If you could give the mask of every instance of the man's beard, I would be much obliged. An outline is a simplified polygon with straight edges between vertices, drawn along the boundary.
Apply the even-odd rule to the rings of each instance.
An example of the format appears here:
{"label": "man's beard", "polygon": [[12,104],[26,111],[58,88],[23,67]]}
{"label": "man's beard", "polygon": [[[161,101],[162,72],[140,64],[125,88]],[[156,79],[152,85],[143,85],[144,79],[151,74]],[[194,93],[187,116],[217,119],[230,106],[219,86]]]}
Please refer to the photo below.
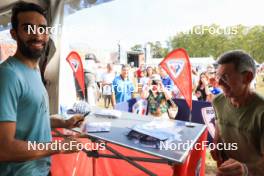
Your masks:
{"label": "man's beard", "polygon": [[[25,42],[26,41],[22,41],[22,40],[18,35],[17,38],[17,42],[19,43],[18,46],[20,48],[18,48],[22,54],[23,55],[29,59],[35,61],[36,61],[44,54],[46,46],[46,44],[48,43],[44,42],[34,39],[29,40]],[[30,44],[36,42],[42,42],[43,44],[43,48],[41,49],[32,49],[29,47],[29,43]]]}

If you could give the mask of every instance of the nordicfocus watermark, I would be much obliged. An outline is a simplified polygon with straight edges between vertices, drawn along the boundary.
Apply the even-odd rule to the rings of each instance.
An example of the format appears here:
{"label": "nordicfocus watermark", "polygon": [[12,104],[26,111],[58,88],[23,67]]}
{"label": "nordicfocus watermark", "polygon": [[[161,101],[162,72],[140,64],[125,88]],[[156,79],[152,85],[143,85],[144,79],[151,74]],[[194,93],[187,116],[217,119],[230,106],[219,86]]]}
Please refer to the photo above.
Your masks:
{"label": "nordicfocus watermark", "polygon": [[147,90],[152,90],[154,92],[160,91],[164,91],[165,89],[171,91],[175,89],[176,88],[177,88],[176,86],[172,85],[168,85],[160,87],[161,86],[155,85],[149,85],[139,86],[139,84],[136,84],[135,88],[134,86],[129,86],[121,84],[122,85],[106,85],[103,87],[104,91],[111,92],[109,91],[124,92],[129,92],[134,93],[132,92],[137,92],[140,90],[138,89]]}
{"label": "nordicfocus watermark", "polygon": [[60,24],[53,26],[43,26],[31,25],[27,25],[27,33],[30,34],[46,34],[44,35],[54,34],[61,33],[62,29],[62,25]]}
{"label": "nordicfocus watermark", "polygon": [[64,143],[60,140],[57,140],[51,143],[39,143],[35,141],[28,141],[28,144],[27,149],[30,150],[45,150],[64,151],[71,151],[76,149],[80,151],[83,150],[87,151],[98,150],[104,150],[106,149],[105,145],[107,144],[103,143],[94,143],[90,142],[84,143],[80,143],[76,141],[71,141],[68,143]]}
{"label": "nordicfocus watermark", "polygon": [[51,26],[41,25],[37,25],[29,24],[25,26],[25,33],[26,31],[28,35],[32,34],[37,35],[35,34],[48,35],[53,35],[62,34],[62,31],[66,32],[66,34],[69,33],[76,33],[76,31],[80,32],[81,33],[87,33],[87,32],[91,33],[95,35],[100,35],[105,32],[104,29],[99,29],[93,26],[88,26],[84,28],[85,27],[79,26],[63,26],[62,24],[58,24]]}
{"label": "nordicfocus watermark", "polygon": [[[223,34],[226,35],[234,35],[238,34],[238,32],[239,26],[232,26],[224,28],[222,28],[219,26],[204,26],[200,25],[202,26],[196,26],[191,29],[182,33],[187,34],[193,34],[202,35],[208,33],[212,35],[218,34],[217,35]],[[59,24],[53,26],[49,26],[41,25],[39,26],[37,25],[30,24],[26,26],[26,29],[25,29],[28,34],[44,34],[48,35],[51,34],[55,34],[62,33],[62,26],[63,25]],[[70,29],[66,28],[71,32],[74,32],[82,30],[81,28],[71,27]],[[88,30],[89,32],[93,32],[94,33],[98,32],[98,29],[94,29],[90,27]]]}
{"label": "nordicfocus watermark", "polygon": [[194,143],[192,140],[188,140],[185,142],[173,143],[169,143],[165,141],[160,141],[159,149],[162,150],[171,150],[186,151],[192,149],[198,150],[202,150],[206,149],[213,150],[217,149],[218,150],[233,151],[238,150],[238,146],[237,143],[216,143],[218,144],[212,143],[207,142],[209,141],[204,141],[193,144]]}
{"label": "nordicfocus watermark", "polygon": [[238,26],[233,26],[225,28],[221,28],[216,26],[197,26],[192,29],[184,33],[193,34],[202,35],[208,33],[212,35],[216,34],[221,35],[219,34],[230,35],[234,35],[238,34]]}

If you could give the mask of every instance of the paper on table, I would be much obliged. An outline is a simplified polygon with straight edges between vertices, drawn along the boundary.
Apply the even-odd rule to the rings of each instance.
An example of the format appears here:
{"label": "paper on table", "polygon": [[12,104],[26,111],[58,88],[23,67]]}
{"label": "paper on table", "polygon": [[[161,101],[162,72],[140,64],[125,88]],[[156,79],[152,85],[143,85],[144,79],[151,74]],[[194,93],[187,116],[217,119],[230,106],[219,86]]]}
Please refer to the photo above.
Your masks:
{"label": "paper on table", "polygon": [[76,113],[84,114],[92,110],[89,109],[91,109],[89,104],[87,102],[83,101],[79,101],[75,102],[72,106],[73,107],[67,110],[67,114],[78,114]]}
{"label": "paper on table", "polygon": [[122,114],[120,111],[115,110],[101,109],[99,110],[97,110],[93,113],[97,116],[112,118],[120,118]]}
{"label": "paper on table", "polygon": [[180,127],[175,128],[176,122],[172,121],[166,121],[160,120],[158,121],[152,121],[148,123],[137,125],[131,129],[133,130],[146,135],[156,138],[163,141],[166,140],[172,141],[174,140],[181,141],[181,135],[179,132],[184,128]]}
{"label": "paper on table", "polygon": [[86,121],[83,125],[81,129],[83,133],[96,132],[109,132],[111,128],[111,122],[90,122]]}

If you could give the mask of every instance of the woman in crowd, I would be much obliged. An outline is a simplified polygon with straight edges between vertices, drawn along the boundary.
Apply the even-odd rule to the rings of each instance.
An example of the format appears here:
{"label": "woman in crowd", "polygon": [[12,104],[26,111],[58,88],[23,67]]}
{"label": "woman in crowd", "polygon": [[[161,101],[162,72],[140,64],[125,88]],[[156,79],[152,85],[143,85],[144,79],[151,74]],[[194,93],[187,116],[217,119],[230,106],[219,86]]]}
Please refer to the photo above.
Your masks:
{"label": "woman in crowd", "polygon": [[210,93],[209,89],[208,88],[208,80],[207,76],[205,72],[202,72],[200,75],[198,84],[196,88],[195,93],[196,96],[199,101],[207,101],[208,96]]}
{"label": "woman in crowd", "polygon": [[104,106],[105,108],[109,108],[110,103],[110,101],[113,107],[113,103],[111,98],[112,96],[112,83],[115,77],[115,75],[112,64],[107,64],[107,70],[104,74],[103,72],[102,79],[102,92],[104,100]]}
{"label": "woman in crowd", "polygon": [[150,77],[152,76],[153,72],[153,68],[150,66],[149,66],[144,70],[144,74],[145,76],[141,78],[140,79],[140,85],[141,83],[144,90],[144,86],[145,87],[150,85]]}
{"label": "woman in crowd", "polygon": [[169,118],[168,113],[169,108],[172,107],[176,107],[176,106],[171,99],[172,97],[171,92],[170,92],[165,88],[164,87],[161,80],[160,75],[156,74],[153,74],[150,79],[151,81],[151,85],[149,88],[149,89],[143,91],[141,95],[142,98],[146,98],[148,102],[148,113],[156,117],[166,118],[167,119]]}

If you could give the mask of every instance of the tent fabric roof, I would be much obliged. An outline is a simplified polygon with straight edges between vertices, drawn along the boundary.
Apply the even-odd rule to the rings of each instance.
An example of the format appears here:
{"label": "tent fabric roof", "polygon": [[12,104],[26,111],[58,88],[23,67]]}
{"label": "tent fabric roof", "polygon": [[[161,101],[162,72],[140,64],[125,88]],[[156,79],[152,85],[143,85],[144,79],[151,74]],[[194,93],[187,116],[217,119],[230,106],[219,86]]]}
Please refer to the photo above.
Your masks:
{"label": "tent fabric roof", "polygon": [[[68,10],[68,14],[75,13],[75,12],[84,8],[88,8],[94,5],[95,5],[111,1],[114,1],[112,0],[91,0],[83,1],[81,4],[81,0],[63,0],[65,4],[68,4],[70,8]],[[10,21],[11,15],[11,9],[13,5],[21,0],[1,0],[0,3],[0,17],[1,15],[0,21],[0,25],[7,26]],[[49,4],[51,4],[50,1],[61,1],[59,0],[23,0],[25,2],[32,2],[40,5],[44,8],[48,8]]]}
{"label": "tent fabric roof", "polygon": [[[11,9],[14,4],[22,0],[1,0],[0,3],[0,17],[1,15],[0,21],[0,25],[4,26],[8,26],[9,21],[10,23],[11,15]],[[33,2],[40,5],[45,8],[46,6],[47,8],[47,4],[45,0],[24,0],[22,1],[29,2]]]}

